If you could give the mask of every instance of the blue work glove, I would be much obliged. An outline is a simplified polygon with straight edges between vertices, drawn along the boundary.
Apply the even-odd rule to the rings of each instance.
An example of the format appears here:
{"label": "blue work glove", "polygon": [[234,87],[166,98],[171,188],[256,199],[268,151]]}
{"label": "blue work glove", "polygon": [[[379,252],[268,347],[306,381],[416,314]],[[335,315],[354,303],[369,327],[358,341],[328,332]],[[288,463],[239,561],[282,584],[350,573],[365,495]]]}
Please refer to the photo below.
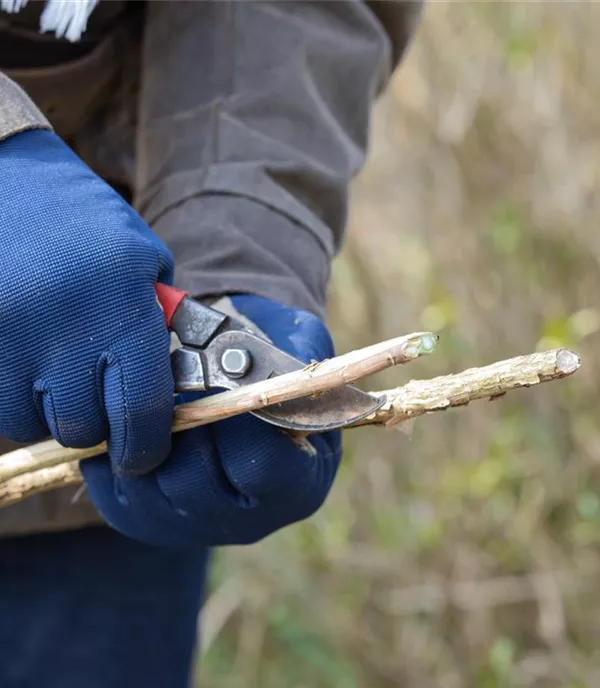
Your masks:
{"label": "blue work glove", "polygon": [[[249,414],[245,414],[173,435],[173,451],[166,462],[149,474],[131,477],[115,475],[106,456],[81,461],[81,468],[92,502],[109,525],[126,536],[151,544],[173,547],[223,546],[253,543],[286,526],[309,517],[321,506],[330,490],[341,458],[341,431],[309,436],[308,440],[315,451],[310,452],[294,443],[288,433]],[[235,308],[259,327],[277,346],[306,362],[330,357],[334,354],[331,338],[324,324],[314,315],[255,296],[242,295],[231,298]]]}
{"label": "blue work glove", "polygon": [[35,442],[51,435],[59,442],[70,447],[89,447],[107,439],[115,470],[133,475],[153,469],[169,455],[174,397],[169,352],[170,337],[155,293],[155,282],[172,282],[173,257],[132,208],[108,185],[93,173],[58,136],[48,131],[26,131],[0,142],[0,434],[18,442]]}

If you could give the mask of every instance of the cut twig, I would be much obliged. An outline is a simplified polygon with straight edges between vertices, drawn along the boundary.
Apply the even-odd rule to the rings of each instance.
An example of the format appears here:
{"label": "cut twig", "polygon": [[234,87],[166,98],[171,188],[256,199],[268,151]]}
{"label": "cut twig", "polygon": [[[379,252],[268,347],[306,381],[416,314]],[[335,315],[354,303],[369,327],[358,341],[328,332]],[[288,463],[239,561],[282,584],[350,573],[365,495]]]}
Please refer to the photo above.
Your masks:
{"label": "cut twig", "polygon": [[[580,366],[580,358],[573,352],[565,348],[512,358],[479,368],[471,368],[462,372],[426,380],[414,380],[401,387],[383,392],[372,392],[376,396],[387,394],[387,402],[383,407],[354,426],[375,425],[393,426],[421,415],[464,405],[479,399],[500,397],[510,391],[564,378],[576,372]],[[35,493],[81,483],[83,479],[74,462],[107,452],[104,444],[85,450],[66,449],[52,440],[8,453],[0,458],[0,507],[13,503]],[[264,398],[255,394],[255,388],[266,383],[261,383],[245,389],[221,394],[178,407],[173,431],[184,430],[265,406]],[[345,357],[341,357],[268,381],[272,383],[301,374],[302,394],[270,397],[268,403],[275,403],[312,393],[306,387],[307,374],[326,369],[338,376],[341,369],[333,363]],[[316,386],[324,385],[323,379],[316,373]],[[280,395],[283,388],[275,384],[272,388]],[[232,395],[235,402],[235,409],[231,405]],[[242,390],[246,392],[247,399],[243,398]],[[345,383],[352,380],[344,377]]]}
{"label": "cut twig", "polygon": [[392,366],[409,362],[434,350],[438,337],[431,333],[417,333],[389,340],[317,363],[308,365],[304,369],[283,375],[255,384],[179,406],[175,411],[175,425],[178,430],[209,423],[263,407],[301,397],[312,395],[350,383],[381,371]]}

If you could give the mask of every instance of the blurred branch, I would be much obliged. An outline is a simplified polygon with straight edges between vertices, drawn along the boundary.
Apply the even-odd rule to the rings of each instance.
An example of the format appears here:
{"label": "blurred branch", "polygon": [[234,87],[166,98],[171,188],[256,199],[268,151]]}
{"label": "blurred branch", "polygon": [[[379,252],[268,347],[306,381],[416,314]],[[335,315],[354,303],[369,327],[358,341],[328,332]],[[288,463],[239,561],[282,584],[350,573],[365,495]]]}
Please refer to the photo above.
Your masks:
{"label": "blurred branch", "polygon": [[480,580],[418,585],[393,590],[381,600],[381,605],[390,613],[396,615],[410,615],[426,613],[437,613],[450,605],[464,611],[496,606],[521,604],[527,602],[540,603],[540,590],[550,585],[563,594],[581,591],[584,575],[594,581],[598,573],[598,567],[590,567],[590,570],[577,569],[492,578]]}
{"label": "blurred branch", "polygon": [[224,583],[208,597],[203,606],[202,612],[198,620],[198,634],[201,645],[200,651],[203,655],[211,648],[217,637],[229,620],[242,606],[247,594],[244,586],[239,578],[233,577]]}
{"label": "blurred branch", "polygon": [[[308,366],[301,370],[244,388],[230,391],[177,407],[173,428],[175,432],[188,429],[286,400],[320,392],[400,362],[407,362],[433,349],[432,335],[425,333],[399,338]],[[468,369],[460,373],[424,380],[414,380],[397,389],[371,393],[377,396],[386,394],[386,404],[371,416],[357,423],[355,427],[368,424],[391,426],[424,414],[464,405],[481,398],[497,398],[512,390],[563,378],[574,373],[580,366],[580,357],[566,348],[512,358],[485,367]],[[86,449],[68,449],[51,440],[11,452],[0,457],[0,507],[19,501],[32,494],[84,482],[74,462],[107,452],[105,444]],[[367,351],[378,360],[377,364],[365,362]],[[295,381],[296,386],[290,388],[290,381]]]}

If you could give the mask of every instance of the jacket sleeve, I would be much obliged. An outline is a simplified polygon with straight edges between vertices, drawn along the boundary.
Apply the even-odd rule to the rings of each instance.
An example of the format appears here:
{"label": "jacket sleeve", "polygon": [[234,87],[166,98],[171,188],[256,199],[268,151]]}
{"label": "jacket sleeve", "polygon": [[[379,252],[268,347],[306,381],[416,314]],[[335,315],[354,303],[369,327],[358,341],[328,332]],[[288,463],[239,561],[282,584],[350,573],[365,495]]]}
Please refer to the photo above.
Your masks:
{"label": "jacket sleeve", "polygon": [[176,284],[202,298],[237,292],[254,293],[324,315],[331,260],[342,245],[347,215],[349,182],[365,163],[371,108],[400,60],[416,26],[421,4],[413,1],[360,2],[355,0],[280,2],[157,2],[149,3],[144,33],[137,147],[136,206],[172,250],[177,261]]}
{"label": "jacket sleeve", "polygon": [[52,128],[49,122],[25,91],[7,76],[0,71],[0,141],[13,135],[31,129],[44,129],[51,130]]}

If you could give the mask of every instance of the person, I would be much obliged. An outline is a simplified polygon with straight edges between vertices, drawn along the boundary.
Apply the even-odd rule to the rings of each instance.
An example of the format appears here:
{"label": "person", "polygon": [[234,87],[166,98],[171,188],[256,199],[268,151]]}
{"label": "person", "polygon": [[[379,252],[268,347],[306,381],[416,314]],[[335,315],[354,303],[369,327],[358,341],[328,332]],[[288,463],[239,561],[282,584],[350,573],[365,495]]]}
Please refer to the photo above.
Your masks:
{"label": "person", "polygon": [[6,449],[52,437],[67,447],[86,447],[107,440],[109,454],[81,462],[85,490],[65,488],[35,496],[0,511],[0,686],[181,688],[192,681],[197,626],[212,549],[254,543],[313,514],[327,500],[341,457],[341,432],[311,436],[314,452],[302,451],[283,431],[245,415],[171,436],[173,407],[188,397],[174,397],[168,334],[154,291],[157,281],[171,284],[216,307],[233,308],[285,350],[307,362],[334,354],[325,320],[330,264],[343,245],[350,182],[365,162],[372,105],[387,86],[417,26],[421,4],[411,1],[162,2],[2,0],[0,19],[0,427]]}

